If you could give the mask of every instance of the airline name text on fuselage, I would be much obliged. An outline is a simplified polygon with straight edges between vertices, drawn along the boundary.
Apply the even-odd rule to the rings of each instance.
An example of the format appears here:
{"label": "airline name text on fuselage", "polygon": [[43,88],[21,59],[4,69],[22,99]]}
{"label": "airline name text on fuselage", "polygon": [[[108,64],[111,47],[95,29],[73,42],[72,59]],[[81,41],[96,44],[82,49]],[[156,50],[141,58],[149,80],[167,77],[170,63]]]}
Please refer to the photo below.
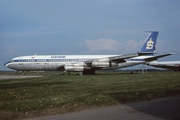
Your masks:
{"label": "airline name text on fuselage", "polygon": [[51,56],[51,58],[65,58],[67,56],[61,56],[63,55],[59,56],[55,55],[56,56]]}

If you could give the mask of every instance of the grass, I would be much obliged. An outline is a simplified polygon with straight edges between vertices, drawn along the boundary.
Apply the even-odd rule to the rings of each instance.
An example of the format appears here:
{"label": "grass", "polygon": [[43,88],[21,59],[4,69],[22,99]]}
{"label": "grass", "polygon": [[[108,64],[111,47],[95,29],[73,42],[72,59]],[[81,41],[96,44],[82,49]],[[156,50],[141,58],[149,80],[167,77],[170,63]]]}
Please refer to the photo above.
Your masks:
{"label": "grass", "polygon": [[[17,118],[21,115],[21,116],[26,117],[27,113],[32,113],[35,115],[42,115],[46,110],[51,109],[51,110],[56,109],[56,113],[60,113],[71,112],[84,109],[84,108],[104,106],[114,105],[124,103],[143,101],[164,97],[180,95],[180,72],[150,72],[147,74],[141,74],[115,73],[99,73],[96,75],[90,75],[78,76],[74,74],[72,75],[65,75],[59,76],[56,74],[49,72],[47,73],[39,73],[45,76],[44,77],[34,78],[16,79],[4,80],[0,80],[0,110],[4,112],[10,112],[11,114],[10,119]],[[12,74],[11,72],[7,74]],[[31,72],[27,74],[32,74]]]}

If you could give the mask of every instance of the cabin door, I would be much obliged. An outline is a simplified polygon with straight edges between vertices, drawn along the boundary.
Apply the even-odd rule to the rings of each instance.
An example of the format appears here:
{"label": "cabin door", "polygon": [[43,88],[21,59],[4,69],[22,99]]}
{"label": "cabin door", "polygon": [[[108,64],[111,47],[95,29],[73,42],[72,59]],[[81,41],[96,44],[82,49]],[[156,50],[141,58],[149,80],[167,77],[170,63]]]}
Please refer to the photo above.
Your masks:
{"label": "cabin door", "polygon": [[23,61],[23,57],[20,57],[19,60],[19,69],[22,70],[23,70],[24,66]]}

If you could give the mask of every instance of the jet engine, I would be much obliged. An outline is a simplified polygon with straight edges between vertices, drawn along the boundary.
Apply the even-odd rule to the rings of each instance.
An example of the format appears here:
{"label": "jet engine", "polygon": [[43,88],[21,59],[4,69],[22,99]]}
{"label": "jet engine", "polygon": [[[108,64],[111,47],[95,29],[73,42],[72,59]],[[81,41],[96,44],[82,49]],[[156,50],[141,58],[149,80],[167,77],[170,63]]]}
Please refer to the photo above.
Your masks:
{"label": "jet engine", "polygon": [[113,62],[102,62],[94,61],[96,62],[92,62],[91,67],[94,68],[98,68],[111,67],[117,67],[119,65],[117,63]]}
{"label": "jet engine", "polygon": [[64,66],[64,70],[70,72],[80,72],[84,71],[84,67],[82,66]]}

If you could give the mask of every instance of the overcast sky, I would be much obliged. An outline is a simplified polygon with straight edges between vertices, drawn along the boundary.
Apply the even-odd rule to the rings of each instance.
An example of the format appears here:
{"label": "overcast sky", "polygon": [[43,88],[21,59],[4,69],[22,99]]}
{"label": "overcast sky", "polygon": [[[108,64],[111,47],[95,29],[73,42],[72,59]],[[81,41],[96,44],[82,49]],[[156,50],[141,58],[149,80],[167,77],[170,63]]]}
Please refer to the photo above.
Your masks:
{"label": "overcast sky", "polygon": [[133,53],[139,50],[149,33],[142,31],[150,31],[154,30],[159,31],[159,34],[156,48],[156,52],[160,54],[173,52],[177,54],[165,58],[159,59],[159,61],[172,60],[180,60],[180,0],[1,0],[0,5],[0,70],[6,69],[3,64],[14,57],[27,55],[42,54],[44,55],[49,54],[74,54],[120,54]]}

